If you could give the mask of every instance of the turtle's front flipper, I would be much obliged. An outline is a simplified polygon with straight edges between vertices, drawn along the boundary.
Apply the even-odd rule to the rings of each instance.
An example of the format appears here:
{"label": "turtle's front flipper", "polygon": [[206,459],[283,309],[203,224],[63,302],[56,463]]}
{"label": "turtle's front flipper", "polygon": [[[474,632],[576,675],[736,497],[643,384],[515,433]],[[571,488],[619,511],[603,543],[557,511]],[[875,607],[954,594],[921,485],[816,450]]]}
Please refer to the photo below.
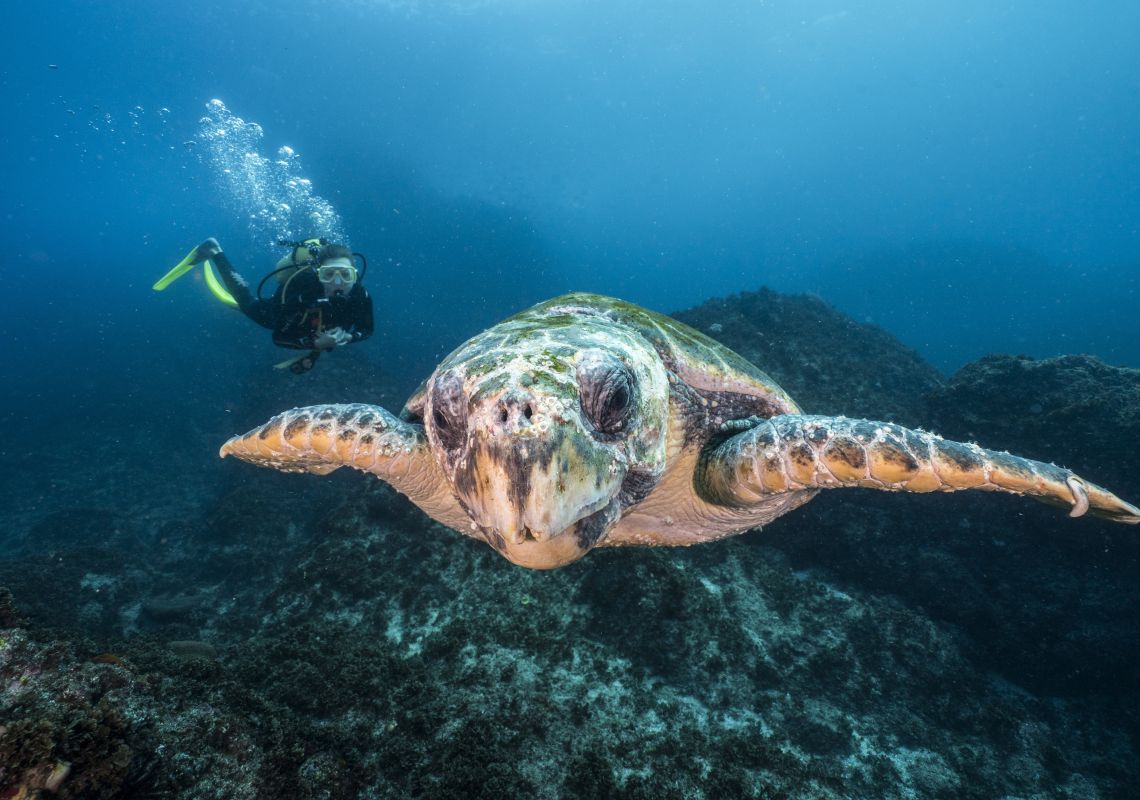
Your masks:
{"label": "turtle's front flipper", "polygon": [[1140,510],[1106,490],[1056,466],[945,439],[890,423],[822,416],[782,415],[755,422],[703,455],[698,482],[706,499],[725,505],[747,507],[774,493],[820,488],[861,487],[892,491],[922,492],[979,489],[1028,495],[1047,503],[1071,508],[1071,517],[1086,513],[1129,524],[1140,523]]}
{"label": "turtle's front flipper", "polygon": [[234,436],[221,447],[219,456],[233,455],[244,461],[285,472],[307,472],[324,475],[344,466],[372,473],[406,495],[430,516],[450,526],[463,525],[467,520],[430,453],[422,426],[400,420],[382,407],[363,404],[335,404],[297,408],[277,415],[264,424],[241,436]]}

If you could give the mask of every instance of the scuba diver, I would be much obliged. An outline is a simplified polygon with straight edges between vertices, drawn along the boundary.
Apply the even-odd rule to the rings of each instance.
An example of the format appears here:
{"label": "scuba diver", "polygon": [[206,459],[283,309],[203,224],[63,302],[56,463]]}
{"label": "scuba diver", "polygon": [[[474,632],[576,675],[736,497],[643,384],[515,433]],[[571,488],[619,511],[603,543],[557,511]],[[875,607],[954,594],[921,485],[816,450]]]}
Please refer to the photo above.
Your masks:
{"label": "scuba diver", "polygon": [[[259,284],[255,296],[247,283],[234,269],[216,239],[210,238],[200,244],[153,286],[156,291],[162,291],[177,278],[202,263],[207,286],[220,301],[239,310],[262,327],[271,329],[274,343],[281,347],[306,350],[305,354],[275,365],[279,369],[289,368],[294,374],[302,374],[312,368],[322,352],[369,338],[373,331],[373,309],[371,297],[361,284],[367,265],[362,255],[324,239],[308,239],[298,242],[280,241],[291,250]],[[271,298],[262,298],[262,289],[270,277],[276,277],[278,285]],[[218,276],[211,268],[211,262],[217,268]]]}

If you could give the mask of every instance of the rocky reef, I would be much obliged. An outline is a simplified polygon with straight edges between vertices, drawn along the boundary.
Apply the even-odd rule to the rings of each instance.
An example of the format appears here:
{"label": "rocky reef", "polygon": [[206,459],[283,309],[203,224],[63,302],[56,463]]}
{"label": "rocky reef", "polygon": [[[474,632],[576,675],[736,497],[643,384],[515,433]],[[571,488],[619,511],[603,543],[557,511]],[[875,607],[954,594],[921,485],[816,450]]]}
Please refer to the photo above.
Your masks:
{"label": "rocky reef", "polygon": [[[0,593],[0,796],[231,798],[471,797],[1126,798],[1140,782],[1136,531],[1005,496],[895,496],[857,490],[829,492],[762,531],[695,548],[598,550],[570,567],[547,573],[514,568],[485,546],[436,525],[385,486],[363,475],[287,476],[201,461],[186,475],[200,508],[178,516],[95,502],[17,517],[26,524],[6,534]],[[1041,361],[1001,356],[982,359],[946,380],[884,331],[849,320],[817,299],[759,292],[713,301],[676,316],[730,345],[770,373],[807,411],[881,417],[1072,466],[1132,499],[1140,498],[1140,374],[1078,356]],[[105,477],[126,487],[143,462]],[[330,372],[329,379],[350,387],[352,377]]]}
{"label": "rocky reef", "polygon": [[812,295],[790,296],[764,289],[708,301],[693,309],[677,312],[671,315],[725,344],[771,375],[808,413],[873,418],[912,426],[923,425],[925,411],[924,398],[943,384],[944,378],[913,351],[880,327],[859,323]]}

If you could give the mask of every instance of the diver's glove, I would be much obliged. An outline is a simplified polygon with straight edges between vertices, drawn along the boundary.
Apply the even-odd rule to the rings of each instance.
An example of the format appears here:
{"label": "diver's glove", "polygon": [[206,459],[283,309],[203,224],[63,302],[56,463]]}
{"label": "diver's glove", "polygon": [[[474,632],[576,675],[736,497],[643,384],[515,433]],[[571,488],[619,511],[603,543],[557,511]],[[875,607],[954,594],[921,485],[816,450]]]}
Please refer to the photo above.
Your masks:
{"label": "diver's glove", "polygon": [[193,263],[199,263],[214,258],[223,251],[218,241],[211,236],[196,247],[193,258]]}
{"label": "diver's glove", "polygon": [[346,344],[352,340],[352,336],[339,327],[324,330],[314,341],[314,347],[319,350],[331,350],[338,346]]}

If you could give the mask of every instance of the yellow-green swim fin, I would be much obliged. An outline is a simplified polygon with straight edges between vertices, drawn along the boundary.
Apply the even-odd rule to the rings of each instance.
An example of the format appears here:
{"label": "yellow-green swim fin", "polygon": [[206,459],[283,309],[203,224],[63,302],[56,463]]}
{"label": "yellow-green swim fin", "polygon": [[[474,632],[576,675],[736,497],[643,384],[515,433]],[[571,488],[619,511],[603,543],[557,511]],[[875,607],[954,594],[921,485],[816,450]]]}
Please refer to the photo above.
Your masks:
{"label": "yellow-green swim fin", "polygon": [[159,280],[151,287],[156,291],[162,291],[174,281],[191,270],[195,266],[201,262],[195,260],[198,248],[196,246],[187,254],[185,258],[170,270]]}
{"label": "yellow-green swim fin", "polygon": [[218,300],[231,307],[238,308],[238,303],[226,289],[213,271],[210,261],[206,260],[203,264],[205,280],[207,285],[211,292]]}

